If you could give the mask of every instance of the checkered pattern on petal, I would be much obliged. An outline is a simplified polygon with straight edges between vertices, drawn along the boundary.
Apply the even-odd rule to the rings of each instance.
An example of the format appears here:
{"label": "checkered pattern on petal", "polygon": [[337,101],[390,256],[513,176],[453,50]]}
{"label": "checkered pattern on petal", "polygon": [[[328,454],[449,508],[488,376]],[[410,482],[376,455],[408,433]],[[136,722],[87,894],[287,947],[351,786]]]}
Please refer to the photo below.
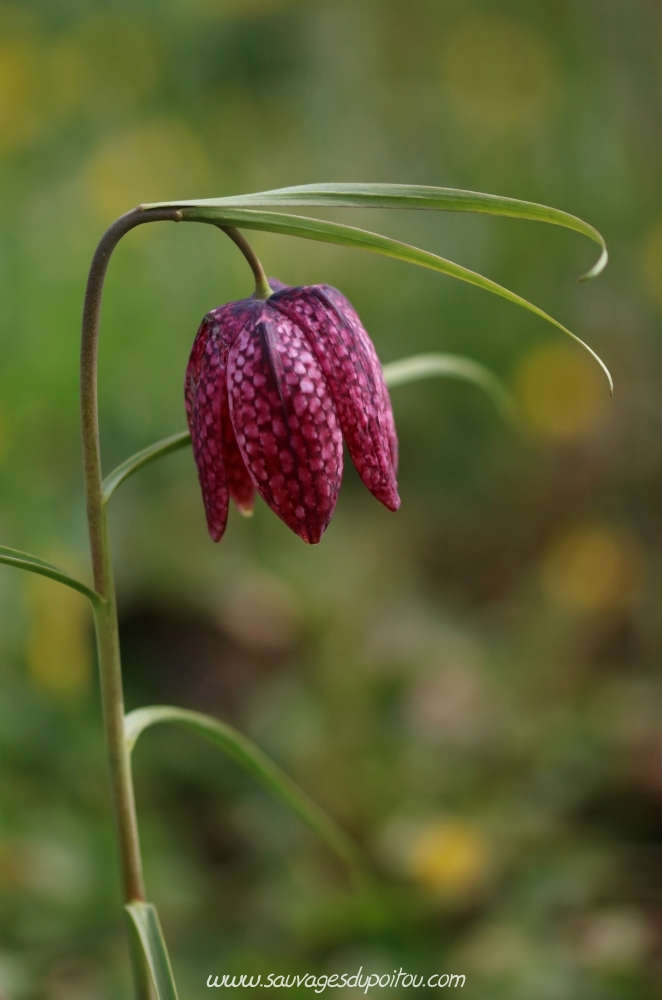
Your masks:
{"label": "checkered pattern on petal", "polygon": [[398,471],[398,440],[389,392],[383,376],[382,367],[372,341],[353,306],[345,296],[337,289],[332,286],[324,285],[319,287],[331,300],[340,311],[353,328],[357,338],[362,344],[366,352],[372,359],[377,375],[376,380],[381,390],[382,402],[382,409],[379,415],[384,418],[394,474]]}
{"label": "checkered pattern on petal", "polygon": [[395,474],[397,459],[397,440],[390,401],[379,361],[371,341],[350,304],[337,290],[327,286],[311,286],[287,289],[277,293],[269,300],[269,305],[294,321],[305,335],[327,380],[350,455],[365,485],[389,510],[397,510],[400,505]]}
{"label": "checkered pattern on petal", "polygon": [[260,319],[243,328],[229,351],[227,372],[230,414],[241,454],[258,491],[265,501],[286,524],[308,543],[317,543],[329,522],[336,504],[342,475],[342,435],[333,399],[321,368],[299,326],[273,308],[270,299]]}
{"label": "checkered pattern on petal", "polygon": [[251,515],[254,506],[255,496],[255,487],[247,469],[238,446],[230,415],[228,397],[227,384],[223,385],[221,430],[223,443],[223,454],[230,497],[234,502],[241,513],[245,515]]}
{"label": "checkered pattern on petal", "polygon": [[194,455],[201,487],[209,532],[214,541],[219,541],[225,530],[228,513],[228,501],[230,494],[241,509],[250,511],[254,494],[253,485],[237,447],[227,405],[226,363],[229,345],[254,310],[254,306],[241,303],[234,303],[211,312],[203,319],[195,340],[187,368],[185,384],[185,402]]}

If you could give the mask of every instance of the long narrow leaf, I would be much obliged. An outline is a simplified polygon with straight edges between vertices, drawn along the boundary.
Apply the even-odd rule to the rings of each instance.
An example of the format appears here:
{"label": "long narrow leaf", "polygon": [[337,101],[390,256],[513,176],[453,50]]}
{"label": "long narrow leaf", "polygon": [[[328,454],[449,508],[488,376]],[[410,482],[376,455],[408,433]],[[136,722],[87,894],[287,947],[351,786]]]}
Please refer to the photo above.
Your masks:
{"label": "long narrow leaf", "polygon": [[[497,283],[469,269],[426,251],[374,233],[341,224],[280,213],[221,207],[214,205],[204,206],[197,205],[181,207],[181,220],[203,222],[218,225],[228,225],[289,235],[376,252],[395,259],[419,265],[468,283],[497,295],[529,311],[550,323],[575,340],[591,354],[606,374],[611,392],[613,392],[613,384],[610,372],[598,355],[580,338],[543,310]],[[182,203],[172,202],[171,207],[179,207]]]}
{"label": "long narrow leaf", "polygon": [[143,902],[134,902],[125,906],[133,939],[134,948],[140,950],[150,973],[157,1000],[179,1000],[166,946],[156,908],[151,904]]}
{"label": "long narrow leaf", "polygon": [[143,208],[161,207],[165,205],[208,207],[366,207],[447,211],[486,214],[548,223],[570,229],[588,237],[600,246],[602,252],[597,262],[580,280],[584,280],[597,276],[607,264],[608,256],[605,241],[597,229],[576,216],[548,206],[512,198],[450,188],[394,184],[311,184],[230,197],[148,205]]}
{"label": "long narrow leaf", "polygon": [[514,402],[511,395],[502,382],[486,367],[466,357],[450,354],[429,353],[414,356],[387,364],[383,367],[384,377],[389,388],[395,387],[423,379],[436,376],[459,378],[477,385],[491,398],[504,417],[510,421],[514,419],[515,409]]}
{"label": "long narrow leaf", "polygon": [[51,578],[83,594],[95,605],[102,601],[100,595],[62,569],[33,555],[4,546],[0,546],[0,562],[18,568]]}
{"label": "long narrow leaf", "polygon": [[128,750],[132,751],[139,736],[148,727],[162,723],[172,723],[186,727],[215,744],[256,778],[260,783],[274,794],[307,824],[346,865],[354,879],[360,881],[363,875],[360,854],[352,841],[333,820],[274,763],[245,736],[221,721],[200,713],[169,706],[151,706],[130,712],[125,719],[125,732]]}
{"label": "long narrow leaf", "polygon": [[104,504],[108,501],[119,485],[141,468],[158,458],[187,446],[190,442],[190,433],[182,432],[160,441],[138,452],[121,464],[106,477],[103,483],[103,492]]}

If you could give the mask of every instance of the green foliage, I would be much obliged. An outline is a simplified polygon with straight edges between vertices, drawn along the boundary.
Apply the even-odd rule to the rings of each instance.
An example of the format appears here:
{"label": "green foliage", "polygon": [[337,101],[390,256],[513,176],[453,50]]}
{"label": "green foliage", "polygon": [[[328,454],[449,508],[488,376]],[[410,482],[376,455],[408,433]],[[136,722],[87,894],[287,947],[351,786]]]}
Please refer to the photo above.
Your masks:
{"label": "green foliage", "polygon": [[139,951],[148,968],[157,1000],[178,1000],[178,995],[156,908],[151,903],[135,902],[125,906],[125,910],[131,931],[134,936],[134,947]]}
{"label": "green foliage", "polygon": [[64,570],[50,563],[28,553],[23,552],[4,546],[0,546],[0,563],[18,568],[47,577],[78,591],[89,599],[93,605],[98,605],[100,601],[99,595],[80,581],[76,579]]}
{"label": "green foliage", "polygon": [[104,479],[103,486],[104,501],[107,502],[115,491],[123,482],[137,471],[156,459],[178,450],[190,444],[190,435],[187,431],[171,436],[144,449],[129,458],[115,469]]}
{"label": "green foliage", "polygon": [[159,203],[144,205],[145,209],[174,205],[199,209],[214,209],[250,207],[353,207],[386,208],[475,213],[544,222],[570,229],[587,236],[601,247],[602,252],[597,262],[580,280],[587,280],[600,274],[608,262],[607,248],[603,237],[594,227],[573,215],[555,208],[530,202],[483,193],[436,187],[398,184],[310,184],[263,192],[212,199],[193,200],[173,203]]}
{"label": "green foliage", "polygon": [[501,380],[485,367],[470,359],[456,355],[438,353],[417,355],[384,365],[384,377],[389,388],[406,385],[419,380],[434,377],[445,377],[456,378],[472,383],[481,389],[490,397],[505,419],[513,421],[515,413],[515,404],[512,396]]}
{"label": "green foliage", "polygon": [[201,713],[170,706],[151,706],[133,711],[125,718],[125,729],[128,748],[131,753],[138,738],[145,729],[158,724],[169,723],[185,727],[215,744],[246,770],[299,817],[307,826],[317,834],[345,865],[353,880],[359,883],[364,880],[365,874],[362,860],[357,848],[341,828],[274,763],[263,752],[241,733],[224,723]]}
{"label": "green foliage", "polygon": [[[237,208],[226,200],[212,199],[193,202],[165,202],[142,206],[147,210],[154,208],[181,208],[181,220],[211,223],[220,226],[227,225],[288,235],[346,246],[377,253],[402,261],[419,265],[463,281],[501,297],[535,314],[560,329],[586,349],[602,368],[613,392],[613,382],[608,368],[595,352],[577,336],[543,310],[494,281],[460,265],[423,250],[377,234],[342,224],[279,213]],[[487,203],[482,199],[490,196],[472,195],[468,192],[453,192],[462,206],[461,211],[486,212],[485,205],[489,204],[491,214],[525,218],[535,218],[561,225],[560,218],[571,219],[576,230],[579,226],[604,247],[602,237],[590,226],[562,213],[554,214],[554,210],[541,206],[533,206],[510,199],[493,198]],[[401,207],[410,202],[420,209],[424,200],[431,200],[428,195],[417,197],[414,188],[406,188],[407,194],[396,195],[397,207]],[[585,277],[600,273],[607,261],[606,248],[597,264]],[[437,197],[449,211],[454,201],[443,192]],[[532,216],[532,208],[539,213]]]}

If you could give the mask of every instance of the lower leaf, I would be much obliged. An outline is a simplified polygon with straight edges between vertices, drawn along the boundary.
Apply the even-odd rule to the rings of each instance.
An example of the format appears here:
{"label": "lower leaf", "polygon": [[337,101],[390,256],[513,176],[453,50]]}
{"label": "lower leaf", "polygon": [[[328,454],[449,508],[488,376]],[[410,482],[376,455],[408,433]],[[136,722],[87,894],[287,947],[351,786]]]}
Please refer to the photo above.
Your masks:
{"label": "lower leaf", "polygon": [[125,909],[128,919],[133,948],[138,958],[142,958],[149,972],[156,1000],[178,1000],[178,995],[166,946],[156,909],[152,904],[137,901],[126,905]]}
{"label": "lower leaf", "polygon": [[201,713],[170,706],[151,706],[130,712],[125,719],[125,734],[128,750],[132,751],[139,736],[146,728],[159,723],[174,723],[190,729],[214,743],[254,776],[265,787],[275,795],[318,835],[346,866],[355,883],[365,882],[365,872],[360,853],[354,843],[328,815],[249,739],[223,722]]}
{"label": "lower leaf", "polygon": [[441,353],[432,353],[413,356],[384,365],[383,370],[386,384],[391,388],[434,376],[458,378],[472,383],[482,389],[492,400],[505,418],[512,422],[515,415],[515,406],[511,394],[502,382],[487,368],[469,358],[458,355]]}
{"label": "lower leaf", "polygon": [[95,607],[103,603],[100,595],[59,567],[30,554],[4,546],[0,546],[0,563],[12,566],[47,577],[63,584],[79,592],[88,598]]}

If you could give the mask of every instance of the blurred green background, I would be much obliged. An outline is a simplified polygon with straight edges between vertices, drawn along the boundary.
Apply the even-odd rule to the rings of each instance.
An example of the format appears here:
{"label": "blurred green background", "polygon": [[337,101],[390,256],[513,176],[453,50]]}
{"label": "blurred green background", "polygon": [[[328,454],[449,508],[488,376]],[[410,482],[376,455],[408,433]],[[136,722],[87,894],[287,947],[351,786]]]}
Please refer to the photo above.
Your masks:
{"label": "blurred green background", "polygon": [[[518,398],[521,430],[514,433],[475,388],[434,380],[392,390],[401,447],[401,511],[393,516],[372,499],[349,467],[335,518],[318,548],[307,548],[261,503],[250,522],[233,514],[221,546],[209,541],[191,453],[170,456],[123,486],[112,512],[129,708],[152,701],[203,708],[240,727],[281,762],[361,843],[381,881],[375,896],[357,899],[325,851],[302,826],[213,749],[173,730],[148,734],[135,754],[136,781],[149,891],[161,912],[183,998],[202,997],[210,972],[450,971],[467,975],[465,996],[495,1000],[647,1000],[662,986],[662,349],[660,342],[662,299],[662,7],[647,0],[49,0],[0,4],[0,538],[87,574],[78,418],[79,321],[87,266],[99,235],[115,216],[141,201],[221,195],[315,181],[387,181],[457,186],[548,203],[582,216],[602,230],[612,251],[610,268],[587,287],[574,280],[595,260],[595,249],[576,234],[522,222],[427,213],[341,212],[334,216],[426,247],[489,275],[545,308],[590,342],[614,372],[614,399],[588,355],[528,313],[447,278],[356,251],[259,234],[253,239],[268,272],[289,283],[334,283],[354,302],[384,362],[429,349],[464,352],[501,374]],[[73,591],[0,570],[0,992],[2,1000],[115,1000],[129,991],[88,610]],[[210,227],[162,225],[134,232],[121,244],[110,269],[101,333],[101,426],[106,471],[134,451],[185,426],[182,378],[195,331],[206,310],[252,291],[249,270],[233,245]]]}

